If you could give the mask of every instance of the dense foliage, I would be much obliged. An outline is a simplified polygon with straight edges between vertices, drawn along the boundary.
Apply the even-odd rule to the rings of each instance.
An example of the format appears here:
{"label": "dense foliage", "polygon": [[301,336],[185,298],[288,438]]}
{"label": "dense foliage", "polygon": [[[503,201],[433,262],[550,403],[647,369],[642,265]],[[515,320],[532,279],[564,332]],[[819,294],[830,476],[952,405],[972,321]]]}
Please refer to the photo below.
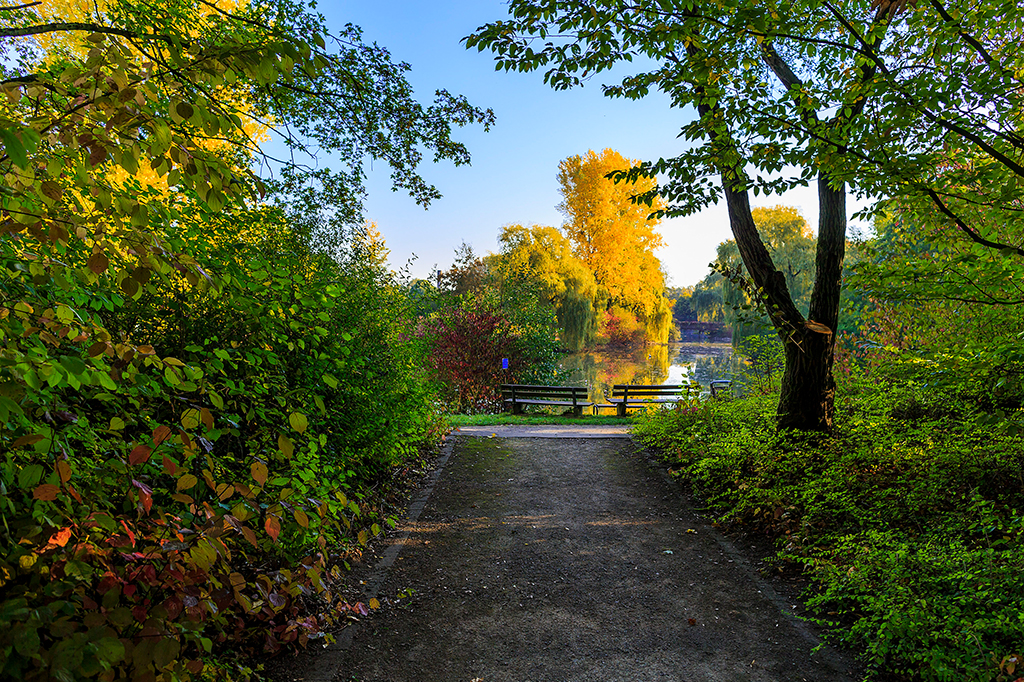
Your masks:
{"label": "dense foliage", "polygon": [[1019,595],[1024,594],[1024,555],[1018,550],[1024,538],[1024,440],[978,422],[979,406],[990,400],[983,383],[962,384],[958,391],[940,391],[923,383],[919,368],[894,365],[884,378],[851,380],[842,387],[837,431],[828,437],[778,431],[771,416],[773,394],[753,395],[740,401],[709,401],[691,409],[644,415],[634,431],[645,444],[657,446],[671,468],[689,482],[727,529],[766,533],[778,541],[777,566],[804,569],[813,581],[806,595],[817,619],[830,627],[831,635],[862,652],[872,674],[927,680],[991,680],[999,678],[1024,641]]}
{"label": "dense foliage", "polygon": [[[424,148],[462,164],[467,150],[449,138],[452,126],[491,117],[443,91],[429,108],[416,103],[400,66],[351,26],[331,37],[318,16],[287,0],[247,6],[184,1],[154,5],[116,1],[70,7],[36,3],[0,9],[5,98],[0,99],[0,258],[0,677],[33,680],[230,678],[230,660],[246,668],[254,655],[323,639],[332,622],[368,608],[339,599],[336,590],[346,558],[385,522],[378,486],[436,435],[431,397],[399,336],[408,332],[406,303],[381,260],[371,230],[358,228],[364,157],[382,158],[393,168],[395,184],[425,203],[437,194],[416,172]],[[294,153],[317,146],[340,156],[342,172],[284,165],[274,182],[259,180],[256,161],[268,161],[256,145],[270,125],[286,125]]]}

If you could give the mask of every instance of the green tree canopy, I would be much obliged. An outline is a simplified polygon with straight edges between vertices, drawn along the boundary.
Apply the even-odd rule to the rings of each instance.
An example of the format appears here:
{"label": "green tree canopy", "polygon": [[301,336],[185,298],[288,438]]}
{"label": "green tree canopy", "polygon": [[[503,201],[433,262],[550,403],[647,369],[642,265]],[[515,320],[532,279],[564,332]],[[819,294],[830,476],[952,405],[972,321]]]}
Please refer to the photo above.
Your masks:
{"label": "green tree canopy", "polygon": [[[630,170],[627,177],[656,176],[665,180],[650,192],[667,200],[666,214],[689,214],[724,197],[741,256],[788,352],[779,410],[781,426],[830,430],[834,389],[831,374],[838,317],[846,222],[846,184],[869,196],[901,196],[925,203],[974,242],[1024,255],[1019,247],[999,241],[971,219],[976,191],[986,204],[1012,215],[1016,184],[1024,171],[1016,157],[1021,150],[1020,51],[1006,48],[1018,42],[1024,16],[1018,6],[1007,3],[950,9],[939,1],[914,4],[891,2],[801,2],[770,6],[746,1],[699,7],[692,3],[606,0],[580,5],[552,0],[513,0],[509,20],[489,24],[467,39],[467,46],[495,51],[497,69],[545,70],[545,80],[555,88],[575,87],[591,76],[633,59],[652,68],[635,71],[604,87],[608,96],[639,98],[658,88],[678,107],[694,106],[698,116],[682,128],[682,137],[697,143],[677,157],[650,162]],[[818,179],[819,226],[815,284],[808,316],[799,312],[754,225],[747,192],[777,192]]]}

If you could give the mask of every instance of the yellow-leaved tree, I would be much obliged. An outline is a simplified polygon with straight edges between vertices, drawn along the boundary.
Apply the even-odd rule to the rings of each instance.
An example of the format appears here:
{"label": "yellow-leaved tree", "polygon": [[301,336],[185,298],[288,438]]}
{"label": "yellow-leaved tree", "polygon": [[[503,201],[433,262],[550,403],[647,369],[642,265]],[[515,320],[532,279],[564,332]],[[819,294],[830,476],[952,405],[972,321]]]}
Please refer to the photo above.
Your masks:
{"label": "yellow-leaved tree", "polygon": [[631,198],[649,191],[655,186],[655,178],[640,178],[634,183],[611,180],[609,173],[626,170],[640,162],[627,159],[610,148],[598,153],[593,151],[567,158],[560,163],[558,178],[563,201],[559,207],[567,219],[562,228],[572,243],[575,255],[588,266],[593,273],[599,288],[598,300],[614,312],[609,319],[617,324],[624,319],[624,311],[632,314],[649,341],[666,342],[671,321],[670,303],[664,296],[664,276],[660,262],[653,252],[664,244],[656,228],[659,221],[649,216],[665,206],[658,197],[650,204],[634,202]]}
{"label": "yellow-leaved tree", "polygon": [[499,239],[501,244],[500,270],[503,284],[524,284],[554,310],[559,324],[559,336],[563,345],[573,351],[579,351],[593,340],[596,319],[594,303],[598,291],[594,275],[587,265],[574,255],[571,242],[557,229],[549,226],[534,225],[529,227],[513,224],[504,227]]}

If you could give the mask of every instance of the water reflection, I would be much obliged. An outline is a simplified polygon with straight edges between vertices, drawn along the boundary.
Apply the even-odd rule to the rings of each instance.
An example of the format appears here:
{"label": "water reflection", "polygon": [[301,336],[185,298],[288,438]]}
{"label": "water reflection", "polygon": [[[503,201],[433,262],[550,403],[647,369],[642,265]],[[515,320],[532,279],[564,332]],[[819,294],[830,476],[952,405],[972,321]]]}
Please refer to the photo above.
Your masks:
{"label": "water reflection", "polygon": [[727,342],[686,342],[626,350],[595,351],[564,356],[560,362],[559,383],[565,385],[586,385],[590,390],[590,399],[602,403],[615,384],[677,384],[698,381],[706,392],[712,379],[732,379],[735,369],[732,345]]}

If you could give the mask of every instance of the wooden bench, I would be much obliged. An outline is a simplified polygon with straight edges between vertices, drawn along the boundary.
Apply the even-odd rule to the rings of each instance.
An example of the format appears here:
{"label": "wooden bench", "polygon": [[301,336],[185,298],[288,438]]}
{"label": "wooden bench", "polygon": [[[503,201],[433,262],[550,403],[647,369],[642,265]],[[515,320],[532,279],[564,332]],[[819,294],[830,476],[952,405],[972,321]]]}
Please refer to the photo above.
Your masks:
{"label": "wooden bench", "polygon": [[503,402],[511,406],[512,414],[522,414],[524,406],[529,405],[572,407],[574,417],[582,417],[583,407],[593,407],[593,402],[589,401],[588,388],[579,386],[551,386],[505,384],[501,386]]}
{"label": "wooden bench", "polygon": [[597,411],[603,407],[615,407],[617,416],[624,417],[628,408],[635,407],[643,407],[653,404],[660,404],[675,403],[690,396],[695,389],[694,384],[672,385],[649,385],[621,384],[613,386],[611,397],[608,404],[600,404],[596,406]]}
{"label": "wooden bench", "polygon": [[732,389],[732,380],[714,380],[710,382],[710,391],[712,398],[723,397],[731,397]]}

